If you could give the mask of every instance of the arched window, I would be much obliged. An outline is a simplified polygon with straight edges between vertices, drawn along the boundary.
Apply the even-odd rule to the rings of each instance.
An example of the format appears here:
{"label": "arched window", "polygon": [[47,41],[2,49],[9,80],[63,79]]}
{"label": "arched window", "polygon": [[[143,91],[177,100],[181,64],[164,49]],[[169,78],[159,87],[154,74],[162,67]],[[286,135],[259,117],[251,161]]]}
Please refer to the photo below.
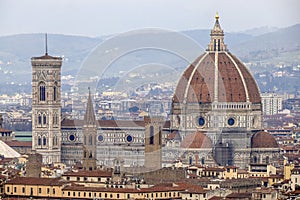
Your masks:
{"label": "arched window", "polygon": [[216,51],[216,39],[213,40],[214,46],[214,51]]}
{"label": "arched window", "polygon": [[269,156],[266,156],[266,164],[269,164],[270,160]]}
{"label": "arched window", "polygon": [[159,145],[161,145],[162,141],[161,142],[162,138],[162,134],[161,127],[159,127]]}
{"label": "arched window", "polygon": [[53,120],[53,125],[57,124],[56,123],[55,121],[56,119],[55,115],[56,115],[55,113],[53,116],[52,122]]}
{"label": "arched window", "polygon": [[54,87],[53,85],[53,101],[56,101],[57,99],[57,89],[56,82]]}
{"label": "arched window", "polygon": [[86,136],[84,136],[84,145],[86,145]]}
{"label": "arched window", "polygon": [[47,122],[47,120],[46,115],[43,115],[43,124],[46,124]]}
{"label": "arched window", "polygon": [[255,155],[253,158],[253,163],[257,163],[257,157]]}
{"label": "arched window", "polygon": [[46,146],[47,141],[46,137],[43,137],[43,145]]}
{"label": "arched window", "polygon": [[202,157],[201,162],[202,165],[204,165],[205,161],[205,159],[206,158]]}
{"label": "arched window", "polygon": [[41,115],[38,115],[38,124],[41,125],[42,123],[42,119]]}
{"label": "arched window", "polygon": [[92,139],[92,135],[89,135],[89,145],[92,145],[93,144]]}
{"label": "arched window", "polygon": [[57,137],[55,135],[53,138],[53,145],[56,146],[57,144]]}
{"label": "arched window", "polygon": [[41,144],[41,138],[42,137],[38,136],[38,143],[39,147]]}
{"label": "arched window", "polygon": [[41,101],[45,101],[46,99],[46,90],[45,83],[41,82],[39,85],[39,100]]}
{"label": "arched window", "polygon": [[58,118],[57,113],[54,113],[53,116],[53,124],[56,125],[58,124]]}
{"label": "arched window", "polygon": [[150,137],[149,144],[152,145],[154,144],[154,127],[152,126],[150,126]]}
{"label": "arched window", "polygon": [[189,164],[191,165],[193,163],[193,159],[191,155],[189,158]]}

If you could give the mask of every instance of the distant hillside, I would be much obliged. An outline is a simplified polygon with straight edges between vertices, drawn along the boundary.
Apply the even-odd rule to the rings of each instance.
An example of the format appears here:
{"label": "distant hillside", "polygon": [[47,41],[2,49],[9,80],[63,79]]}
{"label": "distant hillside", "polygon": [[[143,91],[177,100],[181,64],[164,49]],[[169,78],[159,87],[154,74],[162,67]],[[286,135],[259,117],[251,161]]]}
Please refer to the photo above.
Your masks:
{"label": "distant hillside", "polygon": [[299,62],[299,58],[293,59],[286,57],[286,53],[291,53],[300,51],[300,24],[299,24],[286,28],[280,29],[277,31],[253,37],[248,40],[232,46],[231,48],[233,53],[234,53],[246,62],[255,61],[267,61],[272,62],[273,58],[280,59],[283,54],[285,59],[280,61],[282,61],[291,63],[295,62]]}
{"label": "distant hillside", "polygon": [[246,30],[241,32],[242,33],[243,33],[253,36],[257,36],[268,33],[274,32],[279,30],[280,29],[276,27],[262,26],[264,27],[260,27]]}
{"label": "distant hillside", "polygon": [[[273,66],[279,63],[292,64],[300,64],[300,23],[293,26],[281,29],[271,28],[261,28],[249,30],[239,33],[225,33],[225,41],[230,51],[236,55],[244,62],[263,62]],[[45,53],[44,38],[44,34],[22,34],[20,35],[4,36],[0,37],[0,85],[11,85],[8,87],[2,87],[1,92],[6,92],[10,90],[10,87],[16,88],[20,91],[30,91],[31,69],[30,58],[34,56],[40,56]],[[62,71],[63,75],[75,75],[86,58],[94,48],[104,40],[103,38],[94,38],[79,36],[48,34],[48,50],[50,55],[57,56],[63,56],[64,59]],[[164,52],[161,53],[156,51],[145,50],[134,52],[118,59],[118,61],[111,64],[114,68],[110,74],[113,76],[118,76],[120,71],[130,71],[135,72],[138,70],[137,66],[149,63],[158,63],[167,66],[171,66],[180,74],[185,68],[188,63]],[[195,58],[205,50],[210,39],[210,30],[190,30],[181,32],[195,41],[203,48],[199,51],[189,53],[189,61]],[[156,44],[167,43],[173,46],[179,41],[170,41],[175,38],[173,33],[156,33],[161,35],[153,37],[155,40],[144,41],[148,43],[154,42]],[[133,38],[123,41],[122,45],[134,45],[141,41],[146,40],[140,35],[139,42]],[[96,55],[91,61],[93,65],[90,69],[94,69],[98,65],[99,59]],[[151,74],[151,67],[145,72]],[[101,49],[103,55],[103,50],[111,50],[108,45],[107,49]],[[180,43],[181,47],[186,48],[183,43]],[[160,74],[156,69],[153,73]],[[117,50],[120,46],[114,46]],[[89,72],[93,74],[94,70]],[[22,88],[26,86],[26,90]]]}
{"label": "distant hillside", "polygon": [[[40,56],[45,53],[45,49],[44,34],[19,34],[21,35],[4,36],[0,38],[0,60],[2,63],[2,70],[7,70],[11,71],[13,75],[16,75],[26,73],[30,73],[31,67],[30,58],[34,56]],[[63,56],[65,60],[63,70],[65,72],[76,69],[80,65],[82,61],[95,46],[101,42],[101,38],[93,38],[77,36],[64,35],[48,34],[48,51],[50,55],[57,56]],[[29,80],[24,77],[20,80]]]}

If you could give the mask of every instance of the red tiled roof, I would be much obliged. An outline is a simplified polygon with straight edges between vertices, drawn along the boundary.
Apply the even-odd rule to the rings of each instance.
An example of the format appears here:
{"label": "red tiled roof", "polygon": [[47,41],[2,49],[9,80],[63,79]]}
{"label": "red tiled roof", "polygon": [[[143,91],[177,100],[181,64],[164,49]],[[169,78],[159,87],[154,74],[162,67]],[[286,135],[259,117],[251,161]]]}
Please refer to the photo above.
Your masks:
{"label": "red tiled roof", "polygon": [[251,193],[232,193],[226,196],[226,198],[230,199],[243,198],[247,198],[251,199],[252,195]]}
{"label": "red tiled roof", "polygon": [[1,128],[0,129],[0,133],[4,132],[8,132],[11,133],[12,131],[7,129]]}
{"label": "red tiled roof", "polygon": [[31,149],[32,145],[32,142],[30,141],[22,141],[13,140],[9,141],[5,141],[6,144],[11,147],[30,147]]}
{"label": "red tiled roof", "polygon": [[[255,80],[245,65],[229,52],[218,52],[218,98],[218,102],[247,102],[246,94],[248,93],[249,101],[255,103],[260,103],[261,101],[259,90]],[[185,101],[188,103],[211,103],[215,96],[214,92],[215,84],[215,52],[209,52],[211,53],[206,53],[198,57],[185,71],[178,83],[173,99],[173,103],[181,103]]]}
{"label": "red tiled roof", "polygon": [[251,141],[251,148],[277,148],[279,147],[275,139],[272,135],[267,132],[263,131],[259,131],[252,136]]}
{"label": "red tiled roof", "polygon": [[212,167],[208,167],[203,170],[205,171],[211,171],[222,172],[226,170],[224,168]]}
{"label": "red tiled roof", "polygon": [[223,200],[227,198],[222,197],[214,196],[209,199],[210,200]]}
{"label": "red tiled roof", "polygon": [[207,190],[206,190],[202,187],[197,185],[193,185],[191,183],[183,193],[187,193],[200,194],[206,193],[209,191]]}
{"label": "red tiled roof", "polygon": [[210,139],[203,133],[198,131],[195,133],[189,134],[185,137],[181,143],[180,147],[183,148],[212,148],[212,143]]}
{"label": "red tiled roof", "polygon": [[47,54],[44,55],[39,57],[33,57],[30,59],[49,59],[62,60],[62,58],[60,57],[54,57]]}
{"label": "red tiled roof", "polygon": [[0,174],[0,179],[6,179],[6,176]]}
{"label": "red tiled roof", "polygon": [[73,185],[71,186],[67,186],[62,189],[64,191],[82,191],[99,192],[104,192],[121,193],[125,193],[123,192],[132,193],[138,193],[142,191],[136,189],[122,188],[113,188],[107,187],[109,188],[101,187],[85,187],[81,185]]}
{"label": "red tiled roof", "polygon": [[26,177],[17,177],[17,178],[7,181],[6,184],[23,185],[35,185],[52,186],[61,186],[65,184],[66,182],[61,179],[57,178],[51,179],[53,178],[44,178]]}
{"label": "red tiled roof", "polygon": [[63,176],[67,176],[80,177],[111,177],[113,172],[109,171],[98,170],[92,171],[81,170],[77,172],[67,172],[63,174]]}
{"label": "red tiled roof", "polygon": [[172,132],[169,134],[168,134],[166,139],[170,140],[175,139],[176,140],[180,140],[180,136],[178,131],[174,131]]}
{"label": "red tiled roof", "polygon": [[201,190],[201,193],[206,192],[202,187],[193,185],[191,184],[182,184],[162,183],[164,184],[159,184],[149,188],[136,189],[124,188],[115,188],[95,187],[86,187],[79,185],[66,186],[63,190],[64,191],[84,191],[101,192],[105,192],[122,193],[126,192],[127,193],[139,193],[146,192],[144,193],[161,192],[180,191],[184,191],[190,188],[191,188],[191,190],[195,189],[195,191],[200,192]]}

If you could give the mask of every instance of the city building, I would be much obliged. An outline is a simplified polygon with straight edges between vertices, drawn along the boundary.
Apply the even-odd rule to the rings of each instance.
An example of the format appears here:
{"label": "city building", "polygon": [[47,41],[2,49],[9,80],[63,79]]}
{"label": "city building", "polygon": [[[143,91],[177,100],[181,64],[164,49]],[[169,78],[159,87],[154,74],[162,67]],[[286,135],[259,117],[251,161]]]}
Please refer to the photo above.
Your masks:
{"label": "city building", "polygon": [[277,94],[271,93],[263,93],[261,94],[262,102],[263,114],[266,115],[273,115],[278,114],[279,111],[282,110],[282,97],[278,96]]}

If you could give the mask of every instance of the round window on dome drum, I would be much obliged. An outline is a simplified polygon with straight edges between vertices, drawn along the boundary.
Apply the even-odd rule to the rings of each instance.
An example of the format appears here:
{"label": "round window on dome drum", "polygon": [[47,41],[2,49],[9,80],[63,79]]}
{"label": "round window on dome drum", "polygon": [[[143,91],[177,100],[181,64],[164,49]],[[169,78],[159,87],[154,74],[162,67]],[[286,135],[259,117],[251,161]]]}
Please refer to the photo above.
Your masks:
{"label": "round window on dome drum", "polygon": [[75,141],[75,137],[74,134],[70,134],[69,137],[70,142],[71,141]]}
{"label": "round window on dome drum", "polygon": [[205,125],[205,121],[204,116],[203,118],[202,116],[198,118],[198,122],[199,126],[201,126]]}
{"label": "round window on dome drum", "polygon": [[103,135],[98,135],[98,140],[99,142],[103,142],[104,140],[104,139]]}
{"label": "round window on dome drum", "polygon": [[228,121],[228,125],[232,126],[232,124],[233,126],[235,122],[234,118],[229,118]]}
{"label": "round window on dome drum", "polygon": [[126,137],[126,141],[129,143],[131,143],[133,141],[133,137],[131,135],[127,135]]}

